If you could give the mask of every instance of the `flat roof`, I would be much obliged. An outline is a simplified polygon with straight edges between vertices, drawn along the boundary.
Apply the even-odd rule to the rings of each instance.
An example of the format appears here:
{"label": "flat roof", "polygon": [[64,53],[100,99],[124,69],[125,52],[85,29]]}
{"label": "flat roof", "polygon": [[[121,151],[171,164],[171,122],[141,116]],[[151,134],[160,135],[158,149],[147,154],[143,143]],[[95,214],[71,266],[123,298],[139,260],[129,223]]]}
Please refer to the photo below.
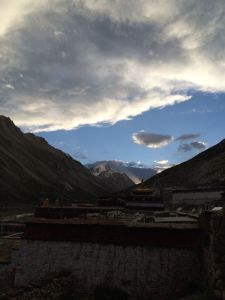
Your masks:
{"label": "flat roof", "polygon": [[221,192],[225,192],[225,187],[215,188],[212,187],[208,188],[204,188],[188,189],[178,189],[172,190],[172,193],[190,193],[190,192],[194,193],[203,192],[214,192],[216,191]]}
{"label": "flat roof", "polygon": [[28,221],[26,224],[43,224],[73,225],[86,225],[115,226],[121,226],[139,228],[159,228],[180,229],[194,229],[198,228],[197,224],[196,223],[186,224],[172,224],[166,223],[162,224],[152,223],[137,222],[134,220],[124,218],[122,219],[110,219],[92,218],[90,217],[86,219],[81,218],[65,219],[54,219],[36,218],[32,221]]}
{"label": "flat roof", "polygon": [[187,217],[154,217],[154,221],[160,223],[196,223],[197,221],[198,220],[193,218]]}
{"label": "flat roof", "polygon": [[162,203],[158,203],[154,202],[150,203],[138,202],[128,202],[127,201],[126,206],[132,206],[137,207],[135,206],[140,207],[162,207],[165,205]]}

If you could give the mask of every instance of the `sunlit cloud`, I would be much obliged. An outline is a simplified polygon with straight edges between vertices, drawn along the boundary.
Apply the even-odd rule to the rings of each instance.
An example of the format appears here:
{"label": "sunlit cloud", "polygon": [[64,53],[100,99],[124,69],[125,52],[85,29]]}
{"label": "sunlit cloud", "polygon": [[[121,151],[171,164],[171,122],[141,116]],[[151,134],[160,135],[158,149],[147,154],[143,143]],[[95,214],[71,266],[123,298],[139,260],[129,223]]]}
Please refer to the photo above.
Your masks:
{"label": "sunlit cloud", "polygon": [[167,160],[163,160],[159,161],[155,161],[153,162],[159,165],[168,165],[169,161]]}

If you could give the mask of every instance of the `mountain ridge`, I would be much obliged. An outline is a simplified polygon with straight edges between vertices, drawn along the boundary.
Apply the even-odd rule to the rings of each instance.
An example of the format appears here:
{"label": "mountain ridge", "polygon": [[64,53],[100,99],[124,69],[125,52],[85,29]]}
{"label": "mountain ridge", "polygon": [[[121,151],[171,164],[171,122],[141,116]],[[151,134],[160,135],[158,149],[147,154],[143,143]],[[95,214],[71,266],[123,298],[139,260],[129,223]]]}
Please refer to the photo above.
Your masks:
{"label": "mountain ridge", "polygon": [[31,133],[23,133],[13,122],[10,118],[4,116],[0,116],[0,179],[0,197],[4,203],[18,201],[26,202],[35,201],[42,196],[62,198],[69,201],[78,200],[86,200],[94,198],[107,192],[107,189],[101,181],[90,173],[81,163],[75,160],[69,155],[58,149],[48,144],[46,140]]}
{"label": "mountain ridge", "polygon": [[92,170],[98,168],[105,168],[108,166],[112,171],[126,174],[133,182],[137,184],[141,182],[143,180],[145,180],[152,176],[156,174],[156,170],[152,169],[154,168],[138,167],[130,166],[130,165],[120,161],[110,160],[106,161],[98,161],[94,163],[88,164],[87,163],[86,167]]}
{"label": "mountain ridge", "polygon": [[146,184],[157,187],[186,186],[191,186],[210,185],[214,186],[219,185],[225,185],[225,138],[217,144],[200,153],[191,159],[180,164],[172,167],[154,176],[146,181]]}
{"label": "mountain ridge", "polygon": [[100,164],[92,168],[90,168],[91,173],[104,182],[104,184],[108,186],[108,190],[114,192],[118,192],[122,190],[126,189],[136,184],[128,177],[126,173],[120,172],[114,170],[107,164]]}

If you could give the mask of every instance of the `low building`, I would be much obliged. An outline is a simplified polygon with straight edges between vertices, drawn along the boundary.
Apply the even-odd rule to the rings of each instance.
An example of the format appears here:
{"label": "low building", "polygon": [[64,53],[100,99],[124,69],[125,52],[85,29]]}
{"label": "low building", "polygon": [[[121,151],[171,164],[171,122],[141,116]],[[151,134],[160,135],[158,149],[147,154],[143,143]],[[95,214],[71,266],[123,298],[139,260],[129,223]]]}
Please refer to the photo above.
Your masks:
{"label": "low building", "polygon": [[223,194],[225,191],[225,187],[217,187],[213,188],[211,187],[205,187],[207,188],[185,189],[168,189],[164,190],[163,195],[164,193],[164,203],[165,203],[167,207],[177,208],[178,207],[199,207],[205,204],[209,204],[216,201],[221,199]]}

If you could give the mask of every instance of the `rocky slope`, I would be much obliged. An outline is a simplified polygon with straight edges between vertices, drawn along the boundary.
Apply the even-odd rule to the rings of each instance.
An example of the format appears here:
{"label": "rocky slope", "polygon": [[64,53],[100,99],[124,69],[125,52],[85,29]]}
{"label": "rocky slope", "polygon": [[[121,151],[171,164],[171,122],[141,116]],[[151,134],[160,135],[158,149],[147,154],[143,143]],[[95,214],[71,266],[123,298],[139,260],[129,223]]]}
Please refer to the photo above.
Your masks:
{"label": "rocky slope", "polygon": [[108,191],[113,192],[117,192],[128,188],[134,185],[135,183],[124,173],[117,172],[110,168],[111,167],[107,164],[100,164],[90,169],[91,173],[94,175],[103,182],[104,186],[106,186]]}
{"label": "rocky slope", "polygon": [[193,158],[185,162],[173,167],[166,170],[158,174],[146,181],[147,184],[151,186],[162,187],[166,187],[179,186],[177,187],[186,186],[210,185],[214,186],[219,185],[225,185],[225,140],[222,140],[221,142],[203,152],[199,154]]}
{"label": "rocky slope", "polygon": [[18,128],[14,124],[10,119],[0,115],[0,206],[4,203],[18,203],[18,201],[24,203],[37,201],[40,197],[59,198],[66,200],[88,200],[106,192],[106,188],[99,179],[94,176],[80,163],[61,151],[56,149],[48,144],[44,139],[29,133],[25,134]]}
{"label": "rocky slope", "polygon": [[126,174],[135,184],[139,183],[143,180],[145,180],[151,177],[156,174],[156,170],[150,168],[146,168],[142,167],[132,166],[129,164],[119,161],[115,161],[111,160],[113,161],[99,161],[92,164],[85,165],[92,170],[99,170],[107,168],[111,168],[111,171]]}

